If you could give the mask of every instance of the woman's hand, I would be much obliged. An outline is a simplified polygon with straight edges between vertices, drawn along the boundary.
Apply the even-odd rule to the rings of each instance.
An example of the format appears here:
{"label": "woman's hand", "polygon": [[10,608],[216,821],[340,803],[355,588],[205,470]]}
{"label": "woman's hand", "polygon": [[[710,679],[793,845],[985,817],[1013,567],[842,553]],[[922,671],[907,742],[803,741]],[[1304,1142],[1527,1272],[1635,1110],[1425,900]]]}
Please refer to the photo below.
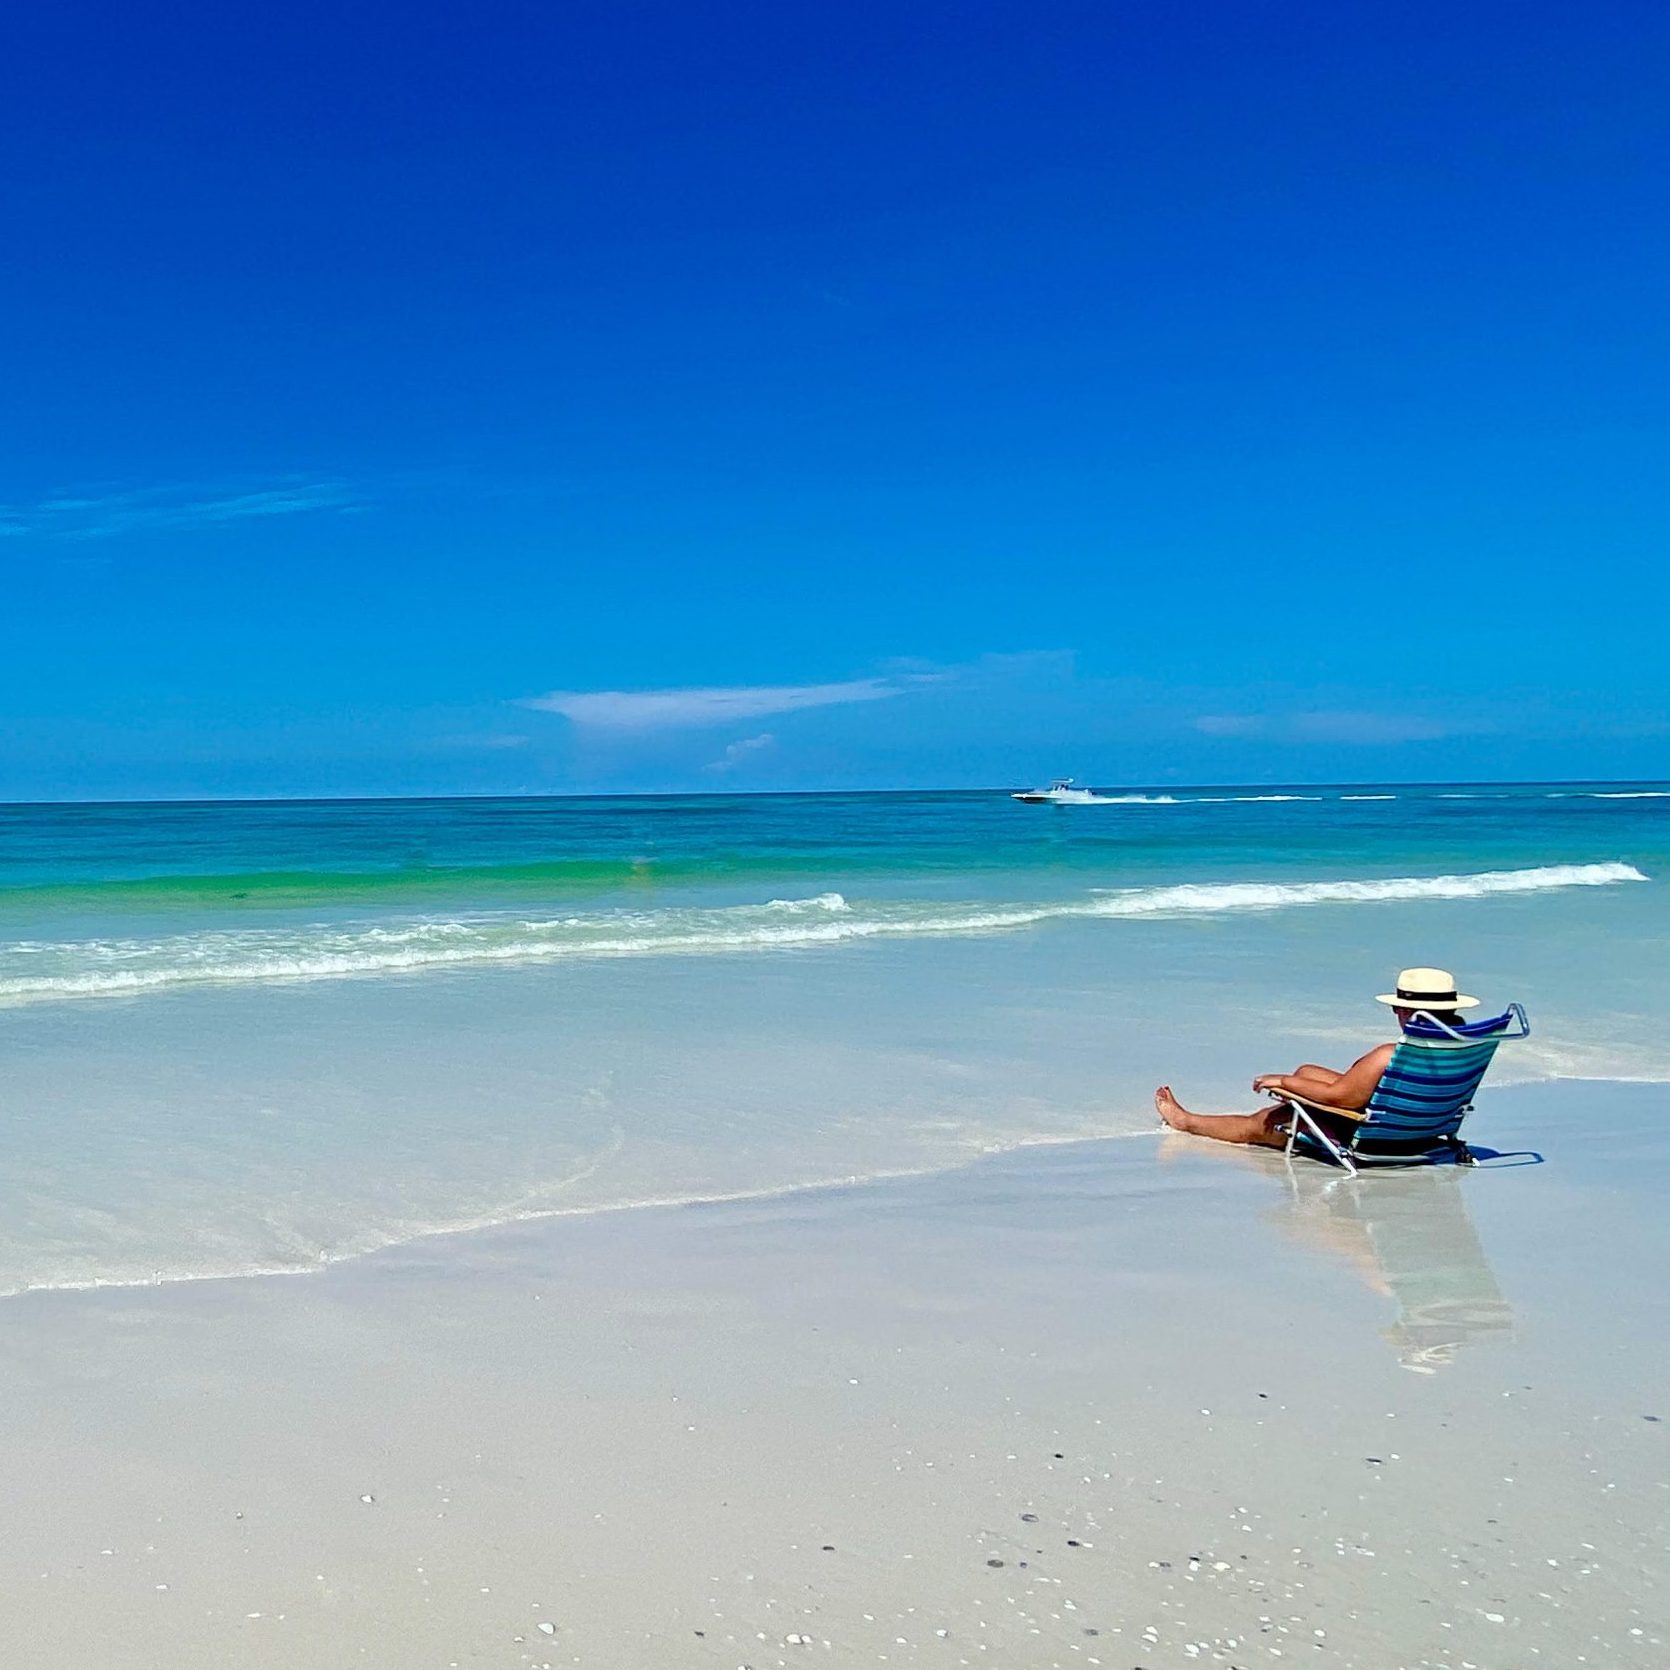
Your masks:
{"label": "woman's hand", "polygon": [[1253,1079],[1253,1091],[1262,1094],[1280,1094],[1286,1091],[1285,1076],[1280,1074],[1263,1074]]}

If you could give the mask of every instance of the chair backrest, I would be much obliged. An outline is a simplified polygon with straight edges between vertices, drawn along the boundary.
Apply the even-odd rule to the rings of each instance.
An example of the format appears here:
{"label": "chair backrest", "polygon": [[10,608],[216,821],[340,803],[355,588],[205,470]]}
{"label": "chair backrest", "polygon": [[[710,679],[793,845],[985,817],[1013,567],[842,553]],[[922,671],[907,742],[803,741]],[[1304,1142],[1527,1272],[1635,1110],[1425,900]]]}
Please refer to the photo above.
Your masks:
{"label": "chair backrest", "polygon": [[1438,1143],[1456,1134],[1504,1035],[1516,1012],[1511,1010],[1496,1018],[1452,1029],[1416,1020],[1407,1028],[1368,1103],[1353,1146],[1382,1142],[1399,1144]]}

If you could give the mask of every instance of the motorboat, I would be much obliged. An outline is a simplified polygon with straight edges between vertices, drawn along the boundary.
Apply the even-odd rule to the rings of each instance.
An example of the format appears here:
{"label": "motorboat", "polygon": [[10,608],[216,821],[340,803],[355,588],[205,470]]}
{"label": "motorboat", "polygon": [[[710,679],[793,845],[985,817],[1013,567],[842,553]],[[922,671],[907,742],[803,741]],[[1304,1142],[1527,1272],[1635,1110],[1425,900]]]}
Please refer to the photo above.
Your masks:
{"label": "motorboat", "polygon": [[1074,787],[1074,780],[1070,778],[1058,778],[1053,780],[1047,789],[1035,789],[1013,793],[1011,798],[1027,804],[1051,804],[1060,805],[1095,804],[1099,798],[1091,790]]}

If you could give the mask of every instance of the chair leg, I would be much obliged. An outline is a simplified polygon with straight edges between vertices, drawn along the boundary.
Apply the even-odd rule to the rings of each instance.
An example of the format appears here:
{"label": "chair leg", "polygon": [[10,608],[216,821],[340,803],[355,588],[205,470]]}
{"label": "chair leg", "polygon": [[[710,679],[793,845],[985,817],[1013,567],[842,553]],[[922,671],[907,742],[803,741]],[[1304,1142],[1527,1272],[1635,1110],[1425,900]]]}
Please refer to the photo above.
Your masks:
{"label": "chair leg", "polygon": [[1300,1104],[1292,1103],[1296,1114],[1296,1119],[1290,1128],[1288,1149],[1290,1153],[1297,1131],[1298,1121],[1302,1119],[1312,1134],[1339,1166],[1353,1176],[1357,1174],[1358,1168],[1347,1152],[1337,1144],[1320,1125],[1307,1109]]}

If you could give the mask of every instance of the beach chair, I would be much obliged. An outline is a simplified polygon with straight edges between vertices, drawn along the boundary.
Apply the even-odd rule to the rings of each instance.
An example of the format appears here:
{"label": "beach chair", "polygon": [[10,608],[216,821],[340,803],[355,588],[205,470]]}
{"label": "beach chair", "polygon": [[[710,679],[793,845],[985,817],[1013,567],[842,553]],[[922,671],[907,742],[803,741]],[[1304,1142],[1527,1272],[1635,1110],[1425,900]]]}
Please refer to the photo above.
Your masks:
{"label": "beach chair", "polygon": [[[1457,1134],[1500,1042],[1525,1038],[1531,1032],[1522,1006],[1516,1003],[1496,1018],[1452,1026],[1423,1011],[1411,1019],[1365,1109],[1346,1110],[1285,1091],[1276,1097],[1294,1108],[1286,1151],[1331,1162],[1354,1174],[1363,1166],[1404,1166],[1450,1159],[1462,1164],[1477,1163]],[[1331,1132],[1321,1118],[1328,1115],[1337,1123]]]}

